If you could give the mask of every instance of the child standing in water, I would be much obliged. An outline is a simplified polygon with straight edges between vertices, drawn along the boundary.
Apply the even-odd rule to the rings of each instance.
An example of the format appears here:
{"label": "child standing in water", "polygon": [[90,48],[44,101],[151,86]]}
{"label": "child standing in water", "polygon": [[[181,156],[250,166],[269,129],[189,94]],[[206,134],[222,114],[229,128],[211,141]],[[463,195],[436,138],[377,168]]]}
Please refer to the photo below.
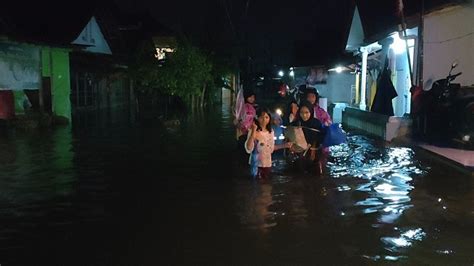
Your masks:
{"label": "child standing in water", "polygon": [[272,130],[271,112],[267,109],[259,109],[257,112],[257,117],[249,131],[245,144],[245,148],[248,154],[250,154],[249,163],[251,166],[252,173],[253,177],[268,178],[271,172],[272,160],[271,154],[273,153],[275,146],[274,133]]}
{"label": "child standing in water", "polygon": [[256,113],[255,93],[251,91],[244,91],[244,100],[245,104],[243,108],[244,116],[239,120],[233,121],[237,128],[237,139],[238,137],[237,143],[239,148],[239,152],[243,160],[245,160],[245,155],[246,153],[244,148],[248,135],[249,130],[250,130],[254,120]]}

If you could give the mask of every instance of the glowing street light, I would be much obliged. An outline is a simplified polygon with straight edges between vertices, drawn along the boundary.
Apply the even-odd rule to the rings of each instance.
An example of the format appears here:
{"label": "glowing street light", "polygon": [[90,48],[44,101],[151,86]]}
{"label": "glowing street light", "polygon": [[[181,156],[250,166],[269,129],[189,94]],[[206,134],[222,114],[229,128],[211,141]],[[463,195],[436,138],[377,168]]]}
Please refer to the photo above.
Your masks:
{"label": "glowing street light", "polygon": [[337,66],[339,67],[336,67],[335,71],[338,73],[340,73],[344,70],[343,69],[341,66]]}
{"label": "glowing street light", "polygon": [[394,42],[390,45],[390,49],[391,47],[395,53],[396,54],[401,54],[405,52],[406,50],[406,45],[404,41],[397,35],[399,34],[394,34],[392,35],[393,41]]}
{"label": "glowing street light", "polygon": [[284,76],[284,73],[281,69],[278,73],[279,76],[282,77]]}

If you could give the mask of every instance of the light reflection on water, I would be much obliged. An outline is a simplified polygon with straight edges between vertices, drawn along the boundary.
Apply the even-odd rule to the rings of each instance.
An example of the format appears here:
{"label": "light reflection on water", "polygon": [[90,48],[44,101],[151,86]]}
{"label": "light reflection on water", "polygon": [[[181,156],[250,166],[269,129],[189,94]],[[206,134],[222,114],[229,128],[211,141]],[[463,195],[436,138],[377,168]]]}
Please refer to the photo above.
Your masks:
{"label": "light reflection on water", "polygon": [[[343,184],[342,187],[350,187],[350,184],[357,180],[353,192],[358,195],[359,200],[355,201],[353,206],[348,206],[346,212],[353,216],[361,214],[370,215],[374,218],[372,227],[384,232],[396,233],[395,227],[402,214],[414,206],[411,202],[410,193],[414,188],[411,181],[417,176],[421,176],[425,172],[414,158],[414,152],[409,148],[400,147],[380,149],[373,145],[372,141],[362,136],[351,136],[347,144],[340,145],[332,148],[333,160],[329,166],[331,175],[344,183],[344,179],[349,179],[349,184]],[[410,247],[414,236],[410,235],[413,230],[409,230],[398,237],[380,236],[380,240],[388,254],[364,254],[365,257],[377,260],[381,259],[391,261],[407,257],[399,252],[398,247]],[[416,229],[419,235],[424,234],[420,229]]]}
{"label": "light reflection on water", "polygon": [[[260,190],[264,187],[268,190],[269,183],[273,188],[273,198],[266,193],[260,194],[267,208],[260,211],[260,219],[252,222],[241,221],[243,225],[252,230],[258,222],[259,231],[266,233],[276,232],[289,225],[294,230],[312,231],[328,218],[331,227],[326,224],[324,228],[339,241],[338,248],[342,249],[344,254],[356,260],[357,256],[372,261],[416,261],[417,253],[430,254],[428,259],[442,264],[443,258],[438,262],[439,256],[451,256],[456,253],[451,243],[433,243],[435,239],[449,237],[449,233],[432,228],[438,224],[444,224],[443,216],[446,216],[447,204],[437,197],[425,195],[427,188],[423,187],[421,182],[426,178],[439,178],[429,170],[434,167],[425,165],[416,157],[413,149],[405,147],[385,147],[364,136],[353,135],[349,137],[348,143],[331,148],[331,154],[327,167],[327,174],[320,177],[306,173],[292,172],[280,157],[276,156],[274,168],[275,175],[272,180],[261,185]],[[325,232],[320,232],[317,237],[324,240],[328,237]],[[418,217],[420,210],[429,213],[429,216]],[[474,241],[465,239],[469,246]],[[239,191],[239,195],[246,194]],[[473,221],[472,214],[469,219]]]}

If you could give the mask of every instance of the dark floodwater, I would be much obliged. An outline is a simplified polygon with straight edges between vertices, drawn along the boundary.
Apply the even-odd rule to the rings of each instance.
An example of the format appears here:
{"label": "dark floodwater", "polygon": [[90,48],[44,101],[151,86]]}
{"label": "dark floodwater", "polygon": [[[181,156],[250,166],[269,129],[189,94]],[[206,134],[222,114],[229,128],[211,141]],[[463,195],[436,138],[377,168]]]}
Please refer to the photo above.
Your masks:
{"label": "dark floodwater", "polygon": [[474,193],[472,179],[433,163],[411,148],[389,147],[361,135],[352,135],[348,144],[333,149],[323,176],[292,171],[282,159],[275,159],[274,177],[266,182],[255,181],[246,176],[246,169],[238,163],[229,112],[219,110],[210,114],[196,114],[176,128],[165,128],[157,122],[133,123],[123,117],[102,120],[95,117],[77,120],[75,128],[60,128],[40,133],[8,132],[0,136],[0,265],[167,265],[196,264],[312,265],[406,264],[417,265],[474,265]]}

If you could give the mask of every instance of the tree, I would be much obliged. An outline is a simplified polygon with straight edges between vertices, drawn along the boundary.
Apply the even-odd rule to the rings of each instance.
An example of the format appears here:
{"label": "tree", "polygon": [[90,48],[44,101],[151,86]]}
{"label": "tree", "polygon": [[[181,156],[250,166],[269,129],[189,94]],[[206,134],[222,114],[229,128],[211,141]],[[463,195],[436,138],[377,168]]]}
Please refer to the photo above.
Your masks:
{"label": "tree", "polygon": [[137,89],[148,97],[156,97],[159,95],[167,95],[176,96],[182,99],[187,105],[193,109],[197,107],[204,107],[209,99],[208,95],[212,95],[215,89],[222,87],[222,77],[230,71],[227,63],[214,55],[211,55],[203,50],[186,42],[180,42],[174,53],[169,54],[167,58],[163,61],[159,61],[154,57],[155,52],[153,44],[147,43],[143,43],[137,51],[131,73],[136,81],[136,85]]}
{"label": "tree", "polygon": [[202,50],[189,44],[181,44],[176,50],[159,69],[157,77],[160,89],[164,92],[172,95],[176,95],[181,98],[188,104],[194,108],[198,106],[203,107],[206,92],[212,80],[212,68],[213,66],[208,57]]}
{"label": "tree", "polygon": [[150,41],[143,41],[137,48],[134,54],[130,69],[131,76],[134,80],[136,89],[148,94],[152,94],[154,90],[158,87],[158,80],[157,76],[159,71],[160,63],[155,57],[156,51],[154,44]]}

